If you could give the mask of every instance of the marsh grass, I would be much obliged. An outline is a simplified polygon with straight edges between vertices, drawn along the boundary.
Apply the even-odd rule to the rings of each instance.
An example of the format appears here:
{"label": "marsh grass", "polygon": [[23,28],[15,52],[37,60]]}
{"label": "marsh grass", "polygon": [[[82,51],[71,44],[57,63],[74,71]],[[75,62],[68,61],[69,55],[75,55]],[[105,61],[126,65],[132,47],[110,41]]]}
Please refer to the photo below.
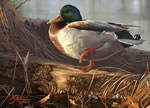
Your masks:
{"label": "marsh grass", "polygon": [[[58,105],[55,101],[51,101],[53,95],[57,94],[53,90],[47,95],[41,96],[40,94],[36,95],[32,94],[31,80],[28,75],[30,63],[34,63],[45,64],[53,65],[55,67],[59,66],[62,68],[66,68],[66,71],[72,71],[72,73],[67,73],[67,76],[64,71],[64,73],[52,73],[56,76],[55,81],[61,85],[66,82],[70,77],[75,76],[82,77],[85,81],[87,76],[89,77],[90,81],[88,84],[87,88],[84,87],[80,90],[83,94],[79,96],[76,95],[74,99],[71,98],[71,94],[69,90],[66,90],[67,95],[66,104],[68,107],[71,106],[87,107],[91,100],[98,100],[102,102],[106,108],[110,106],[115,107],[132,107],[136,108],[141,107],[146,108],[150,103],[150,75],[149,66],[147,63],[147,71],[142,75],[136,75],[129,72],[121,68],[107,67],[99,67],[102,68],[108,68],[118,70],[118,71],[112,73],[104,71],[99,71],[99,69],[94,70],[90,73],[86,73],[78,72],[78,70],[72,68],[72,66],[55,62],[55,63],[51,62],[57,59],[59,62],[59,55],[54,51],[45,45],[43,40],[40,39],[40,38],[31,28],[24,24],[23,20],[17,15],[14,8],[9,0],[1,0],[0,9],[0,44],[2,47],[0,50],[1,57],[5,57],[7,59],[15,59],[14,66],[13,77],[12,81],[12,85],[0,85],[0,106],[10,106],[10,104],[18,107],[22,107],[27,106],[31,108],[34,106],[42,106],[40,107],[53,106],[58,107]],[[25,86],[21,94],[16,94],[15,87],[14,88],[16,73],[17,64],[21,62],[24,70],[23,74],[24,76]],[[63,90],[59,90],[59,94],[64,94]],[[104,79],[104,81],[100,83],[99,79]],[[58,81],[58,78],[63,79],[63,81]],[[25,2],[19,5],[17,8],[26,2],[27,0]],[[69,58],[68,61],[72,62]],[[140,62],[140,60],[137,61]]]}

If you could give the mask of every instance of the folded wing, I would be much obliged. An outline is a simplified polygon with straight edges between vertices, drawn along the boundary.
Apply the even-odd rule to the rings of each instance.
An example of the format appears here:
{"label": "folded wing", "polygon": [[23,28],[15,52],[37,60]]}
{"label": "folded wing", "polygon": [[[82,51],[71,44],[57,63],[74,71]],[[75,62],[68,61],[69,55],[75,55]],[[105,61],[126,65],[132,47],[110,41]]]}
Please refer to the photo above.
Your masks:
{"label": "folded wing", "polygon": [[125,25],[113,23],[105,23],[94,21],[88,20],[84,20],[86,21],[80,21],[69,23],[66,27],[70,28],[74,28],[83,30],[87,30],[100,31],[98,30],[105,31],[115,32],[124,31],[128,31],[128,28],[131,27],[137,27],[133,25]]}

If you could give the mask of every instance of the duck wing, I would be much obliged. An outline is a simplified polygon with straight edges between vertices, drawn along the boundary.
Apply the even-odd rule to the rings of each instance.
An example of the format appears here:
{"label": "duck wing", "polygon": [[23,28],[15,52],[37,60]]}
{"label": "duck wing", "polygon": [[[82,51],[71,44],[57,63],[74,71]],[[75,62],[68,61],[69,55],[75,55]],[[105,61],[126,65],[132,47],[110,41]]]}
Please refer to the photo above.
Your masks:
{"label": "duck wing", "polygon": [[139,40],[135,40],[123,39],[118,39],[119,42],[130,46],[137,45],[143,44],[142,43],[146,40],[141,39]]}
{"label": "duck wing", "polygon": [[86,20],[84,21],[80,21],[69,23],[66,27],[70,28],[74,28],[82,30],[86,30],[101,31],[106,31],[115,32],[124,31],[128,31],[129,26],[130,27],[133,27],[133,25],[125,25],[113,23],[104,23],[96,21]]}
{"label": "duck wing", "polygon": [[103,31],[110,32],[114,32],[117,36],[117,40],[121,43],[128,46],[128,47],[130,46],[142,44],[145,40],[142,40],[139,34],[135,34],[133,37],[132,34],[127,30],[131,27],[136,27],[138,26],[130,25],[125,25],[116,23],[108,22],[110,23],[105,23],[94,21],[89,20],[85,20],[83,21],[79,21],[70,23],[65,27],[70,28],[75,28],[81,30],[89,30],[102,32]]}
{"label": "duck wing", "polygon": [[108,22],[108,24],[119,26],[119,27],[129,29],[131,27],[139,27],[134,25],[122,24],[118,23]]}

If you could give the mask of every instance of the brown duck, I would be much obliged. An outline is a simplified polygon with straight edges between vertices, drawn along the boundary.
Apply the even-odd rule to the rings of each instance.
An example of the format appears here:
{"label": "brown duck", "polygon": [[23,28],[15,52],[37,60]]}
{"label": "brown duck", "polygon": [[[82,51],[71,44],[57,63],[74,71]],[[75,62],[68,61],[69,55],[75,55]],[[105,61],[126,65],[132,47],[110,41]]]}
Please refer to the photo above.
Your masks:
{"label": "brown duck", "polygon": [[134,45],[138,45],[143,43],[145,41],[141,39],[140,34],[136,34],[133,36],[129,33],[128,28],[131,27],[135,27],[132,25],[125,25],[113,23],[104,23],[95,21],[87,20],[82,20],[82,18],[80,12],[75,6],[70,5],[66,5],[62,7],[58,16],[52,20],[47,23],[51,25],[49,29],[49,36],[54,45],[63,53],[73,58],[79,59],[79,63],[82,63],[83,59],[85,61],[89,61],[89,65],[87,66],[78,66],[77,68],[82,70],[84,71],[88,71],[92,68],[94,64],[93,61],[98,61],[107,59],[112,56],[121,51],[125,48],[130,47]]}

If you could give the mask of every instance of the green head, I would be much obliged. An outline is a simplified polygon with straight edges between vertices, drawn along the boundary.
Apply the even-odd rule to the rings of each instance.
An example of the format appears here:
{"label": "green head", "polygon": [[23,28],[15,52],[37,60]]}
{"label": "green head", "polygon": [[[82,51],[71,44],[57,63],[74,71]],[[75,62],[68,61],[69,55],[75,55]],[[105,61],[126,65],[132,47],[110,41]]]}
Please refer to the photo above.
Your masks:
{"label": "green head", "polygon": [[74,6],[72,5],[66,5],[62,7],[60,11],[60,14],[62,18],[63,18],[65,22],[70,22],[68,23],[76,21],[81,21],[82,19],[82,17],[79,10]]}
{"label": "green head", "polygon": [[49,21],[48,24],[53,23],[55,23],[63,21],[67,23],[73,22],[76,21],[82,21],[82,18],[80,12],[75,6],[70,5],[66,5],[62,7],[60,11],[60,14],[55,18]]}

